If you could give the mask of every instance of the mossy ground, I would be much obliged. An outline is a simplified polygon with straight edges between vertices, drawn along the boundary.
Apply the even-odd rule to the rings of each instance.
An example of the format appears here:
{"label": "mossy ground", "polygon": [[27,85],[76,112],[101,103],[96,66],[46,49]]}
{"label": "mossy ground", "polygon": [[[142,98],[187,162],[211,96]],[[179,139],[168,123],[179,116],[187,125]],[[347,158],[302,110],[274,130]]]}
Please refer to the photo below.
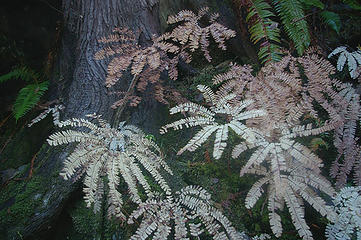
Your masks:
{"label": "mossy ground", "polygon": [[[11,181],[4,189],[1,190],[0,204],[1,202],[0,213],[0,236],[5,237],[2,239],[12,239],[8,237],[13,237],[17,236],[17,238],[22,239],[21,231],[23,230],[23,226],[26,226],[27,222],[32,215],[36,214],[35,209],[44,204],[46,204],[45,194],[46,187],[44,186],[47,182],[47,180],[39,176],[35,176],[28,180]],[[13,225],[19,226],[13,232],[7,233],[7,236],[2,235],[7,231],[8,227]]]}

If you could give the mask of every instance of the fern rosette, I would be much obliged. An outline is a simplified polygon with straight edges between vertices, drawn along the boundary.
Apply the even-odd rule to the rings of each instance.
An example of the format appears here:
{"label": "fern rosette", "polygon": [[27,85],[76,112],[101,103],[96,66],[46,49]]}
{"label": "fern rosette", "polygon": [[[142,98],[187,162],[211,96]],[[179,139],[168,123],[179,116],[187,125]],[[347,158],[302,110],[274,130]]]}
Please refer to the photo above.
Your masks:
{"label": "fern rosette", "polygon": [[237,134],[247,141],[251,143],[255,141],[254,130],[241,122],[251,118],[262,116],[267,113],[263,110],[249,110],[244,111],[246,107],[250,105],[253,101],[251,100],[238,101],[232,104],[232,100],[237,96],[235,94],[229,93],[224,94],[223,90],[215,94],[209,87],[202,85],[198,85],[198,89],[203,95],[206,102],[211,105],[209,109],[207,108],[192,102],[181,104],[170,109],[170,114],[181,113],[188,112],[191,116],[166,125],[160,129],[160,133],[163,134],[167,132],[169,128],[173,128],[175,130],[182,129],[183,126],[188,127],[200,126],[201,130],[197,132],[195,136],[181,149],[177,152],[178,156],[187,150],[191,152],[199,148],[214,132],[216,136],[214,143],[213,158],[219,159],[227,145],[228,133],[228,129],[230,128]]}
{"label": "fern rosette", "polygon": [[72,130],[66,130],[55,133],[49,137],[48,143],[53,146],[78,142],[77,146],[64,163],[64,167],[60,175],[66,180],[71,178],[78,179],[85,173],[84,184],[85,200],[89,208],[93,203],[95,212],[100,210],[102,196],[104,193],[103,176],[107,176],[107,185],[109,189],[108,202],[109,200],[108,217],[113,216],[125,220],[125,217],[121,210],[123,203],[122,195],[118,190],[121,175],[127,185],[130,193],[130,199],[135,203],[140,204],[142,201],[137,184],[138,183],[142,186],[148,198],[152,196],[151,188],[144,175],[141,167],[147,170],[161,188],[167,195],[171,195],[171,190],[159,171],[160,167],[170,174],[173,174],[171,170],[163,160],[158,146],[151,141],[147,139],[140,129],[131,125],[124,126],[121,124],[119,129],[115,129],[97,116],[91,116],[98,119],[99,126],[87,120],[75,118],[58,123],[59,127],[64,127],[69,126],[79,128],[88,129],[88,132]]}
{"label": "fern rosette", "polygon": [[201,238],[207,233],[215,239],[224,240],[237,240],[246,239],[241,233],[237,232],[228,219],[217,209],[211,206],[210,194],[202,188],[198,186],[188,186],[175,193],[175,198],[168,198],[164,199],[159,196],[151,198],[140,204],[136,210],[131,214],[128,220],[128,224],[133,224],[135,220],[142,216],[142,220],[136,232],[130,239],[146,239],[151,236],[154,239],[169,239],[169,237],[174,231],[174,239],[187,239],[189,235],[193,237]]}

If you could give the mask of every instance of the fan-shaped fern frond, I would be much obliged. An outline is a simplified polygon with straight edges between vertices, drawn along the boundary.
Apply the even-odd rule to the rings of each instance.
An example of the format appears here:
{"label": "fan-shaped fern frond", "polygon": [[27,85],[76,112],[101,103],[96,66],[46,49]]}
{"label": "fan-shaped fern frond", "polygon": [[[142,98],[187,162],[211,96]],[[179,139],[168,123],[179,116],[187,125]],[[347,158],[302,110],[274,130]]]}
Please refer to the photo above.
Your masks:
{"label": "fan-shaped fern frond", "polygon": [[230,240],[240,240],[245,238],[231,226],[230,221],[217,209],[211,205],[210,194],[198,186],[188,186],[183,188],[175,194],[175,198],[168,198],[164,199],[159,196],[150,199],[140,204],[136,210],[130,216],[127,223],[132,224],[138,218],[142,216],[142,220],[136,232],[130,239],[146,239],[152,237],[152,239],[178,239],[185,239],[189,236],[200,238],[210,235],[215,239]]}
{"label": "fan-shaped fern frond", "polygon": [[308,47],[310,43],[310,35],[308,29],[308,25],[304,13],[302,3],[298,0],[289,0],[285,1],[279,0],[273,0],[277,12],[281,19],[286,32],[289,37],[293,42],[299,55],[302,55]]}
{"label": "fan-shaped fern frond", "polygon": [[[313,239],[310,229],[305,220],[304,215],[303,201],[307,202],[317,211],[323,216],[327,216],[329,220],[334,221],[336,218],[336,214],[330,205],[327,205],[325,201],[318,195],[314,189],[322,191],[333,196],[334,192],[335,192],[328,181],[318,174],[316,174],[301,164],[292,163],[287,168],[277,174],[271,169],[267,172],[263,173],[256,167],[248,170],[250,173],[255,172],[263,176],[263,177],[254,184],[248,193],[245,201],[247,208],[252,208],[263,193],[263,187],[268,184],[267,192],[269,215],[269,219],[272,231],[276,237],[280,237],[282,233],[282,228],[281,219],[277,212],[277,211],[282,210],[284,201],[289,210],[293,223],[299,234],[304,239]],[[312,177],[312,181],[308,179]]]}
{"label": "fan-shaped fern frond", "polygon": [[160,133],[162,134],[166,133],[169,128],[173,128],[175,130],[182,129],[183,126],[187,127],[201,126],[201,130],[197,132],[195,136],[184,147],[178,151],[178,155],[182,154],[185,150],[194,151],[199,147],[215,132],[216,138],[214,144],[213,156],[215,159],[219,159],[227,145],[228,133],[228,128],[230,128],[247,141],[250,142],[254,139],[254,134],[252,129],[245,126],[242,121],[252,118],[254,118],[265,115],[265,111],[260,109],[258,110],[254,109],[245,111],[246,107],[252,104],[253,100],[237,101],[234,105],[232,102],[236,96],[233,94],[220,90],[215,94],[209,87],[202,85],[198,85],[198,90],[200,90],[204,96],[205,100],[211,105],[208,109],[200,105],[193,103],[187,103],[181,104],[170,109],[170,113],[173,114],[180,112],[187,112],[193,116],[191,116],[166,125],[160,129]]}
{"label": "fan-shaped fern frond", "polygon": [[167,195],[171,194],[170,188],[158,170],[161,168],[172,174],[172,172],[162,158],[158,147],[151,141],[146,138],[142,131],[134,126],[126,126],[120,125],[120,129],[114,129],[98,116],[92,115],[88,116],[97,119],[99,126],[87,120],[81,119],[72,119],[61,122],[57,125],[62,128],[67,126],[88,129],[89,132],[70,130],[66,130],[52,134],[48,139],[48,143],[53,146],[72,143],[78,143],[77,147],[69,156],[65,162],[64,167],[60,175],[66,180],[70,178],[78,178],[86,173],[84,180],[84,186],[85,199],[88,207],[94,204],[94,211],[98,211],[99,201],[99,195],[102,195],[103,188],[101,185],[103,181],[102,176],[107,175],[109,191],[109,200],[108,217],[113,216],[124,220],[125,217],[121,210],[123,201],[122,195],[118,190],[120,175],[128,186],[130,194],[130,199],[134,202],[140,204],[142,200],[139,194],[137,183],[139,183],[143,188],[148,198],[153,196],[151,188],[142,171],[141,167],[146,169],[160,187]]}
{"label": "fan-shaped fern frond", "polygon": [[49,83],[48,81],[44,81],[44,82],[37,84],[38,83],[32,84],[30,84],[20,90],[15,102],[13,110],[14,110],[14,116],[16,120],[17,120],[23,116],[40,101],[41,96],[47,91]]}
{"label": "fan-shaped fern frond", "polygon": [[347,61],[348,68],[351,78],[355,79],[358,77],[359,73],[356,72],[357,68],[361,66],[361,50],[357,50],[352,52],[349,52],[345,46],[340,46],[333,50],[328,56],[328,58],[329,58],[335,55],[340,54],[338,58],[337,65],[337,69],[338,71],[342,71]]}
{"label": "fan-shaped fern frond", "polygon": [[328,240],[342,240],[361,239],[361,186],[357,187],[346,187],[342,188],[338,194],[333,198],[334,208],[338,216],[333,222],[328,224],[326,228],[326,235]]}

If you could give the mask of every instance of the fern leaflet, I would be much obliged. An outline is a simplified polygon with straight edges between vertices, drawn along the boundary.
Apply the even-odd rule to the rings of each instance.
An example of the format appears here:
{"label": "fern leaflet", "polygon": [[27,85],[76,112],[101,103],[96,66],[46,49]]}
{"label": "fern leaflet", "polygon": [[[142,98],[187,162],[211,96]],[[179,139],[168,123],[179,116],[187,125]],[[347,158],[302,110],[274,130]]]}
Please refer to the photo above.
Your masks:
{"label": "fern leaflet", "polygon": [[278,23],[270,19],[276,15],[270,11],[271,7],[268,3],[262,0],[256,0],[254,1],[249,1],[249,12],[246,18],[246,22],[253,24],[249,29],[251,36],[250,38],[252,42],[256,44],[256,43],[260,42],[260,49],[258,53],[258,56],[262,63],[273,61],[277,61],[281,59],[280,48],[276,43],[280,43],[280,32],[277,26]]}
{"label": "fern leaflet", "polygon": [[49,81],[45,81],[39,84],[35,83],[36,84],[30,84],[20,90],[15,102],[13,110],[15,119],[17,120],[23,116],[33,107],[38,103],[41,97],[45,92],[48,88]]}
{"label": "fern leaflet", "polygon": [[38,73],[37,73],[25,66],[21,67],[18,67],[13,70],[10,72],[1,76],[0,77],[0,83],[7,81],[11,79],[15,79],[19,78],[25,81],[29,82],[34,79],[38,79],[40,77]]}
{"label": "fern leaflet", "polygon": [[301,2],[298,0],[292,0],[286,1],[274,0],[275,7],[281,19],[287,34],[294,43],[297,51],[299,55],[302,55],[305,50],[310,44],[310,35],[308,30],[307,21],[306,21]]}

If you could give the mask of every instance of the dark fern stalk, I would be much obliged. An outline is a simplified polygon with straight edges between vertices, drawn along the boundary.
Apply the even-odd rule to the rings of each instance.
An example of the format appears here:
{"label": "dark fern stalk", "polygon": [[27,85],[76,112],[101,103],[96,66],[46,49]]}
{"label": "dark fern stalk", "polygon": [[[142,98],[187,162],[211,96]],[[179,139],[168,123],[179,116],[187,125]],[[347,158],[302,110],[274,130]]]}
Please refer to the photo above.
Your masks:
{"label": "dark fern stalk", "polygon": [[279,0],[273,0],[274,5],[276,10],[278,14],[281,19],[284,29],[288,36],[293,42],[297,51],[298,55],[301,56],[308,47],[310,43],[310,34],[308,28],[308,26],[304,12],[302,2],[298,0],[289,0],[285,1]]}
{"label": "dark fern stalk", "polygon": [[280,38],[280,31],[278,27],[278,23],[270,18],[275,16],[273,12],[271,12],[271,6],[266,2],[262,0],[257,0],[253,1],[247,1],[248,10],[248,14],[245,20],[252,26],[249,29],[251,35],[250,40],[255,44],[260,43],[260,49],[258,53],[258,56],[262,63],[273,61],[278,61],[281,59],[280,46],[279,48]]}

